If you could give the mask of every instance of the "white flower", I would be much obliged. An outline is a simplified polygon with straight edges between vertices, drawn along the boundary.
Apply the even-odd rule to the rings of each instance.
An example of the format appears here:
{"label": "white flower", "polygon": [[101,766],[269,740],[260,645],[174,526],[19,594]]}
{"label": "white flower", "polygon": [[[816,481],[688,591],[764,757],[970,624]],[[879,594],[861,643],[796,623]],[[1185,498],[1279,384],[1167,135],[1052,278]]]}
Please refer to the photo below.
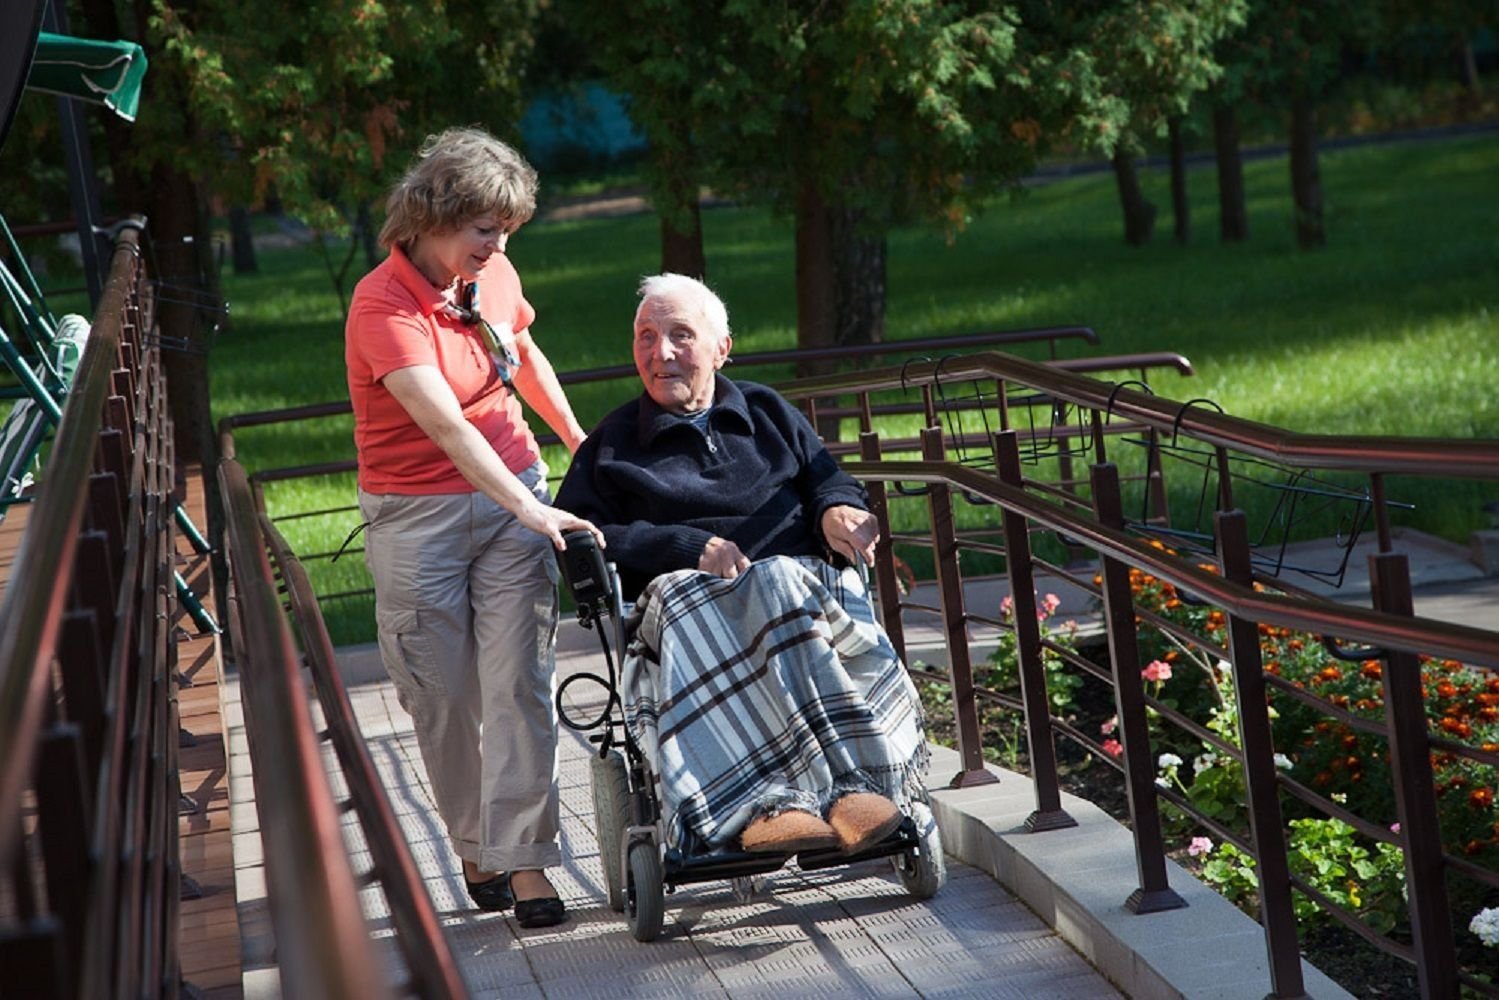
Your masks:
{"label": "white flower", "polygon": [[1284,753],[1274,753],[1274,764],[1277,769],[1288,770],[1293,769],[1293,762]]}
{"label": "white flower", "polygon": [[1219,759],[1217,755],[1212,753],[1204,753],[1197,756],[1194,761],[1194,774],[1200,774],[1206,770],[1216,765]]}
{"label": "white flower", "polygon": [[1165,789],[1169,789],[1171,785],[1170,781],[1164,777],[1157,777],[1155,780],[1155,784],[1160,788]]}
{"label": "white flower", "polygon": [[1182,758],[1173,753],[1166,752],[1160,755],[1158,759],[1158,766],[1162,769],[1166,769],[1180,766],[1183,762]]}
{"label": "white flower", "polygon": [[1499,907],[1482,909],[1472,919],[1469,925],[1469,930],[1477,936],[1488,947],[1499,947]]}

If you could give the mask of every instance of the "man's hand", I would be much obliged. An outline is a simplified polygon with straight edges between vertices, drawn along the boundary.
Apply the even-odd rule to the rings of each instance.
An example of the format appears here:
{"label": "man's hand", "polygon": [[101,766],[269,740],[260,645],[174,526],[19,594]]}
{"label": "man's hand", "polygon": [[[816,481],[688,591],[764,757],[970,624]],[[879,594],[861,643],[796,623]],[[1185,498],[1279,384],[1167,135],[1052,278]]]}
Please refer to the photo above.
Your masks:
{"label": "man's hand", "polygon": [[838,505],[829,508],[823,513],[820,524],[823,535],[829,547],[856,563],[856,556],[863,558],[866,564],[873,565],[875,545],[879,538],[878,522],[874,515],[867,511],[848,505]]}
{"label": "man's hand", "polygon": [[727,579],[733,579],[750,567],[750,561],[733,541],[715,536],[708,541],[699,559],[698,570]]}

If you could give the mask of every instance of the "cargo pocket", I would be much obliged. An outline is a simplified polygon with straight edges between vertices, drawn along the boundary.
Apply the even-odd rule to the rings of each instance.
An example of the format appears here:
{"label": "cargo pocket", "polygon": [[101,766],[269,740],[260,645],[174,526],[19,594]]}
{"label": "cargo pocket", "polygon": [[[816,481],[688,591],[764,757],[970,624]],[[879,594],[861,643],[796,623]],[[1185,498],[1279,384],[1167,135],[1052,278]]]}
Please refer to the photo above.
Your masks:
{"label": "cargo pocket", "polygon": [[377,609],[376,614],[382,660],[388,673],[396,684],[409,690],[426,694],[442,694],[444,688],[429,638],[420,630],[420,612],[415,609]]}

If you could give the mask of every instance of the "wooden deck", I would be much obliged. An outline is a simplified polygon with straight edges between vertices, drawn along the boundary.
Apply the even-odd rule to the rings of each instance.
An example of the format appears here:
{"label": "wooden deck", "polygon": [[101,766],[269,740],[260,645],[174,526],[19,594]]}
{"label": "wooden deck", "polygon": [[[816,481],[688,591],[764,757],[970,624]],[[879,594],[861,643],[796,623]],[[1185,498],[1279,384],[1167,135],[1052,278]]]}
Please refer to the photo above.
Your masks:
{"label": "wooden deck", "polygon": [[[231,842],[227,762],[220,697],[221,663],[217,637],[201,633],[189,615],[179,609],[178,669],[185,681],[178,694],[181,729],[191,735],[192,745],[181,744],[179,764],[183,801],[179,824],[181,870],[197,889],[185,892],[180,906],[179,947],[182,978],[210,998],[242,998],[239,921],[237,914]],[[216,618],[220,617],[212,600],[208,557],[196,554],[180,532],[176,537],[180,573]],[[29,505],[19,504],[9,508],[0,526],[0,579],[7,585],[28,521]],[[207,522],[200,468],[192,466],[185,469],[185,506],[200,530]]]}

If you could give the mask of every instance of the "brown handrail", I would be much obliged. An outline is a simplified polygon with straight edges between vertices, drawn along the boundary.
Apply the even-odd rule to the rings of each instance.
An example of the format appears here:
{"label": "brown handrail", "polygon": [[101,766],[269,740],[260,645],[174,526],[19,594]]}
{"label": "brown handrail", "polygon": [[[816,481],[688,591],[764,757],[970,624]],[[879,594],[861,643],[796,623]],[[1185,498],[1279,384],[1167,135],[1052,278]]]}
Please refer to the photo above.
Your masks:
{"label": "brown handrail", "polygon": [[1148,570],[1154,575],[1238,617],[1277,624],[1289,628],[1416,653],[1426,653],[1499,669],[1499,633],[1457,624],[1415,617],[1405,617],[1319,599],[1283,596],[1233,584],[1186,561],[1168,555],[1122,531],[1115,530],[1000,481],[995,475],[950,462],[918,461],[845,462],[844,469],[861,480],[949,483],[1078,540],[1089,548]]}
{"label": "brown handrail", "polygon": [[[0,613],[0,817],[19,814],[22,793],[33,765],[50,675],[47,668],[55,654],[60,621],[66,606],[72,573],[58,570],[71,567],[83,518],[100,421],[121,336],[121,326],[133,284],[138,234],[126,229],[114,253],[109,281],[102,297],[90,341],[64,405],[48,466],[50,474],[41,481],[30,519],[13,564]],[[17,830],[13,823],[0,823],[0,858],[10,858]]]}
{"label": "brown handrail", "polygon": [[292,617],[296,621],[327,727],[327,735],[335,749],[373,861],[373,869],[389,902],[390,918],[411,975],[412,992],[426,1000],[465,997],[469,992],[395,815],[357,723],[347,690],[338,671],[335,651],[304,568],[267,515],[260,514],[259,524],[284,583]]}
{"label": "brown handrail", "polygon": [[[257,796],[268,820],[260,825],[264,842],[270,912],[274,928],[282,987],[286,995],[354,999],[390,995],[372,946],[358,900],[358,891],[342,836],[339,815],[324,768],[300,675],[300,659],[281,609],[246,473],[236,460],[224,460],[218,468],[232,581],[230,621],[236,632],[234,645],[246,710]],[[280,720],[276,738],[269,738],[265,721]]]}
{"label": "brown handrail", "polygon": [[940,363],[919,362],[905,366],[799,379],[792,394],[796,398],[898,389],[924,383],[979,377],[1012,381],[1073,404],[1140,422],[1166,434],[1179,433],[1209,444],[1304,468],[1465,478],[1499,478],[1499,442],[1491,440],[1457,441],[1447,439],[1303,434],[1237,418],[1061,370],[1055,366],[988,352],[952,358]]}
{"label": "brown handrail", "polygon": [[[841,347],[778,350],[735,355],[733,359],[737,366],[779,364],[800,361],[873,357],[894,353],[941,350],[1077,338],[1096,346],[1099,337],[1091,328],[1079,326],[1061,326],[1034,329],[1001,331]],[[237,428],[340,415],[352,412],[352,405],[346,400],[226,416],[218,422],[221,446],[229,448],[224,457],[233,457],[232,431]],[[557,373],[558,381],[564,386],[634,376],[636,372],[634,365],[616,365]],[[1170,365],[1185,374],[1191,374],[1191,364],[1179,355],[1165,355],[1117,356],[1099,360],[1117,362],[1110,368]],[[1081,366],[1086,370],[1099,370],[1088,366],[1096,359],[1069,359],[1053,362],[1061,366]]]}

